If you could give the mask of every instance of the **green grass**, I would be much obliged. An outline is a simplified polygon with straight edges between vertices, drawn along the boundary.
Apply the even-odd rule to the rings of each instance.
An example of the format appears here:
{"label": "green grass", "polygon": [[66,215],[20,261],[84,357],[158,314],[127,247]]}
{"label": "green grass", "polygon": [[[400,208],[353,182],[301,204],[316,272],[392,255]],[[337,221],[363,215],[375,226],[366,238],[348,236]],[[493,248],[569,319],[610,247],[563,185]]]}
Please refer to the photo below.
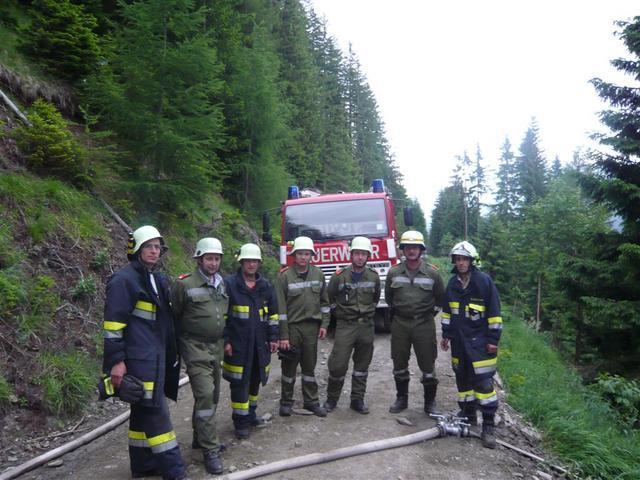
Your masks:
{"label": "green grass", "polygon": [[6,379],[3,375],[0,375],[0,412],[4,410],[10,403],[10,398],[13,393],[13,389],[10,383]]}
{"label": "green grass", "polygon": [[101,209],[92,197],[58,180],[47,178],[39,178],[30,174],[1,174],[0,179],[0,196],[4,201],[14,208],[10,218],[12,223],[25,222],[27,230],[34,242],[38,243],[55,233],[59,235],[64,233],[67,237],[85,244],[90,241],[99,239],[103,242],[108,241],[109,237],[103,225]]}
{"label": "green grass", "polygon": [[542,431],[545,445],[566,462],[574,467],[575,473],[586,478],[619,479],[640,478],[640,432],[624,432],[620,424],[620,417],[605,400],[597,396],[583,385],[579,376],[564,364],[558,353],[551,347],[545,337],[536,333],[519,320],[512,320],[506,313],[499,368],[507,388],[507,401]]}
{"label": "green grass", "polygon": [[43,400],[43,405],[47,411],[59,416],[71,415],[81,412],[95,389],[97,365],[95,361],[91,360],[86,354],[78,352],[55,354],[44,354],[39,358],[43,373],[39,376],[38,381],[42,388]]}

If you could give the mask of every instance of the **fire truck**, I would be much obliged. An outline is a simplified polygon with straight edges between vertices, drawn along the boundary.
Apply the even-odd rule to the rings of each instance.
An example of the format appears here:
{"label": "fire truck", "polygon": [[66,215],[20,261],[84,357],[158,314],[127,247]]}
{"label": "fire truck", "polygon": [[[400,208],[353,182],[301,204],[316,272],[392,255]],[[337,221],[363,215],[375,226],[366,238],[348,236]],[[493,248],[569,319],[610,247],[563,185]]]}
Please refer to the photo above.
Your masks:
{"label": "fire truck", "polygon": [[[371,240],[373,253],[367,265],[379,274],[382,284],[382,295],[375,315],[376,330],[381,331],[390,331],[390,318],[389,309],[384,299],[384,283],[389,269],[400,261],[396,245],[400,234],[396,228],[393,200],[386,190],[382,179],[375,179],[369,192],[321,194],[313,191],[300,191],[297,186],[289,186],[288,197],[281,206],[282,230],[282,240],[279,251],[280,263],[284,266],[293,264],[293,259],[290,254],[294,239],[299,236],[308,236],[314,241],[315,253],[311,262],[322,270],[327,281],[336,270],[350,264],[349,242],[356,236],[365,236]],[[404,208],[404,224],[412,225],[412,212],[410,208]],[[268,230],[268,219],[266,225]]]}

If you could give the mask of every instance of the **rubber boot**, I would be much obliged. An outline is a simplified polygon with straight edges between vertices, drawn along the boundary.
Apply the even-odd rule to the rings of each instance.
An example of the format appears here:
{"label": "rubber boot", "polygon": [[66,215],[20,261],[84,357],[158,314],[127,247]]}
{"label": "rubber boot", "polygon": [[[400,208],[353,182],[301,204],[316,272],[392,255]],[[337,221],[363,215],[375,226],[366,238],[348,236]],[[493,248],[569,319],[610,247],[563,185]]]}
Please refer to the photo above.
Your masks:
{"label": "rubber boot", "polygon": [[203,457],[205,469],[208,473],[217,475],[223,473],[223,465],[218,453],[214,451],[203,451]]}
{"label": "rubber boot", "polygon": [[369,409],[366,403],[361,399],[352,399],[350,403],[350,408],[355,411],[361,414],[367,414],[369,413]]}
{"label": "rubber boot", "polygon": [[265,420],[261,417],[263,416],[257,416],[256,412],[257,406],[250,406],[249,409],[249,424],[254,427],[259,427],[265,425]]}
{"label": "rubber boot", "polygon": [[436,413],[436,402],[437,384],[424,384],[424,410],[427,415]]}
{"label": "rubber boot", "polygon": [[397,413],[408,408],[408,397],[409,379],[401,380],[395,379],[396,387],[396,399],[389,409],[389,413]]}
{"label": "rubber boot", "polygon": [[461,409],[457,414],[458,417],[466,417],[468,423],[472,426],[477,426],[477,408],[475,402],[465,402],[461,408]]}
{"label": "rubber boot", "polygon": [[495,434],[494,416],[487,416],[483,415],[483,420],[481,437],[483,446],[491,449],[495,449],[497,444]]}
{"label": "rubber boot", "polygon": [[336,409],[338,401],[336,399],[328,398],[327,399],[323,405],[324,409],[328,412],[327,413],[331,412]]}

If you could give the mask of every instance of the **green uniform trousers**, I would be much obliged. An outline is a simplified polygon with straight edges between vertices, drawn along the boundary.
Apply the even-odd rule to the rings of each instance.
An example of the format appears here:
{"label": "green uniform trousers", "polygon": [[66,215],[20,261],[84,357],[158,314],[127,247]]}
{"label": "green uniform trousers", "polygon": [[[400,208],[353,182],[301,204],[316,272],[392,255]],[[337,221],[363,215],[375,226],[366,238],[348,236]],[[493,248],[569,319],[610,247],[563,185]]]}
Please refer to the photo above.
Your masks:
{"label": "green uniform trousers", "polygon": [[353,351],[353,367],[351,383],[351,399],[364,399],[368,374],[368,368],[372,360],[374,348],[374,327],[373,322],[349,321],[342,321],[338,320],[336,328],[334,344],[328,361],[329,379],[327,390],[327,399],[337,401],[340,396],[349,362],[349,358]]}
{"label": "green uniform trousers", "polygon": [[219,451],[220,445],[216,429],[215,414],[220,396],[221,362],[223,355],[223,343],[222,339],[212,342],[201,341],[183,335],[180,339],[181,354],[186,364],[186,368],[194,398],[192,421],[195,441],[200,444],[204,451]]}
{"label": "green uniform trousers", "polygon": [[281,388],[282,394],[280,402],[283,405],[294,405],[293,396],[297,367],[300,363],[301,371],[302,389],[304,406],[311,406],[319,403],[318,388],[314,373],[317,360],[318,335],[321,321],[315,320],[303,320],[305,321],[288,324],[288,328],[290,344],[298,349],[298,355],[296,359],[283,359],[281,366],[282,375],[281,380]]}
{"label": "green uniform trousers", "polygon": [[408,318],[394,315],[391,327],[391,356],[393,363],[393,373],[396,380],[400,381],[404,380],[408,381],[410,377],[408,367],[412,344],[422,375],[421,382],[426,385],[437,384],[437,380],[435,376],[435,363],[437,356],[437,341],[434,317],[430,315],[423,318]]}

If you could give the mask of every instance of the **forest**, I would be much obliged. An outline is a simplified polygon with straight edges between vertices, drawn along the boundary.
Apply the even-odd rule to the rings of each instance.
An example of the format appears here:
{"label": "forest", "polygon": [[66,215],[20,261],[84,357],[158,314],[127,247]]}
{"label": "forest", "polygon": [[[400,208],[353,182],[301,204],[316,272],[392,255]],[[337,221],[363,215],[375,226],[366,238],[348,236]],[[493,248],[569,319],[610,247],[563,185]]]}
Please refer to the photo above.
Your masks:
{"label": "forest", "polygon": [[[125,252],[113,253],[120,238],[105,226],[104,213],[96,198],[104,199],[131,225],[154,223],[167,232],[173,255],[166,262],[170,274],[180,274],[192,266],[181,259],[201,233],[214,231],[231,251],[256,232],[262,210],[278,208],[290,184],[322,191],[367,191],[372,179],[383,178],[398,207],[408,205],[414,208],[415,227],[428,237],[428,255],[448,278],[447,252],[457,240],[468,239],[480,250],[482,268],[496,280],[505,312],[505,328],[525,337],[534,331],[542,346],[559,352],[568,371],[578,371],[578,382],[607,402],[602,411],[614,410],[620,436],[640,426],[640,43],[640,17],[618,24],[618,35],[630,57],[611,60],[636,86],[619,85],[595,77],[590,83],[610,108],[601,113],[600,150],[577,150],[571,160],[545,157],[535,117],[521,139],[503,139],[495,185],[489,178],[483,151],[460,152],[448,186],[440,192],[435,205],[421,205],[407,194],[377,102],[355,51],[343,52],[309,2],[298,0],[8,0],[0,1],[0,86],[27,113],[27,123],[0,111],[0,321],[11,333],[0,338],[0,411],[15,408],[43,409],[51,414],[76,414],[94,387],[95,360],[99,355],[100,304],[104,280]],[[526,354],[506,347],[503,359],[508,386],[517,404],[517,388],[526,376],[509,362]],[[70,353],[57,352],[55,347],[69,343],[60,324],[84,329]],[[75,249],[85,253],[98,243],[94,256],[71,268]],[[613,471],[624,472],[638,447],[636,432],[634,448]],[[268,275],[277,271],[275,258],[264,260]],[[548,358],[533,357],[530,375],[538,362],[547,367]],[[234,267],[233,255],[225,255],[224,269]],[[22,372],[44,372],[35,382]],[[585,413],[585,430],[590,431],[591,414]],[[431,212],[428,231],[423,209]],[[581,395],[576,404],[591,408]],[[275,244],[281,235],[272,225]],[[614,458],[608,449],[601,457]]]}

